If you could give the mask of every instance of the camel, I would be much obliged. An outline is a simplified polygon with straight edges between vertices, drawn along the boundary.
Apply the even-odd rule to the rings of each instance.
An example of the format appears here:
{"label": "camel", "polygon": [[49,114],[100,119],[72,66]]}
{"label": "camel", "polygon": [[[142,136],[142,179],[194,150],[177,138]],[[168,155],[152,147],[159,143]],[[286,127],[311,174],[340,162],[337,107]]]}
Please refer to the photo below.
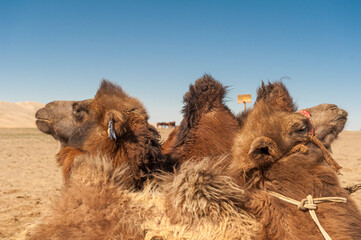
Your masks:
{"label": "camel", "polygon": [[[323,235],[327,239],[361,239],[361,214],[350,198],[348,192],[340,186],[335,172],[338,168],[332,168],[328,165],[326,147],[322,150],[315,142],[312,134],[312,126],[308,117],[293,111],[292,106],[285,101],[281,101],[276,107],[263,99],[259,99],[252,110],[248,114],[232,148],[232,160],[228,171],[245,191],[250,200],[246,203],[245,210],[255,216],[263,226],[263,233],[266,239],[322,239]],[[330,128],[329,124],[321,131],[327,137],[323,140],[330,144],[344,127],[346,115],[341,113],[342,117],[334,119],[337,128]],[[312,197],[316,199],[322,197],[338,197],[336,202],[321,203],[316,206],[312,204]],[[319,230],[308,213],[306,208],[317,208],[316,212],[321,226]],[[289,202],[297,202],[301,210]],[[321,228],[325,230],[329,238],[321,233]],[[301,201],[307,197],[307,207]],[[329,132],[325,133],[326,128]]]}
{"label": "camel", "polygon": [[[249,195],[241,187],[236,185],[231,177],[224,174],[227,164],[223,164],[226,158],[220,159],[203,159],[198,162],[188,162],[182,165],[173,173],[157,173],[154,181],[145,181],[142,191],[135,191],[132,165],[131,161],[122,161],[118,164],[112,164],[109,154],[105,152],[105,156],[95,156],[94,152],[86,151],[73,159],[69,174],[68,185],[63,191],[62,196],[55,205],[52,215],[45,217],[41,224],[33,230],[28,231],[29,239],[50,238],[65,239],[73,238],[80,239],[210,239],[264,239],[263,234],[269,233],[259,233],[261,220],[256,221],[248,207]],[[309,120],[301,115],[292,114],[307,124],[306,130],[310,128]],[[70,147],[72,143],[69,138],[64,141],[64,149]],[[89,137],[97,131],[89,131],[86,136]],[[303,134],[298,141],[304,141]],[[131,126],[125,125],[126,130]],[[85,136],[83,142],[87,142]],[[98,154],[104,153],[99,150]]]}
{"label": "camel", "polygon": [[69,178],[70,171],[75,158],[83,154],[89,153],[93,155],[100,153],[105,154],[115,167],[124,162],[129,162],[132,171],[132,176],[135,185],[139,188],[148,176],[154,171],[167,168],[167,162],[164,156],[161,152],[161,147],[159,141],[159,135],[155,128],[148,123],[148,116],[144,107],[138,99],[131,97],[118,86],[108,81],[103,80],[94,98],[82,101],[57,101],[49,103],[43,108],[36,113],[36,123],[38,128],[43,132],[47,134],[51,134],[54,138],[60,141],[62,146],[57,155],[57,161],[62,170],[65,181]]}

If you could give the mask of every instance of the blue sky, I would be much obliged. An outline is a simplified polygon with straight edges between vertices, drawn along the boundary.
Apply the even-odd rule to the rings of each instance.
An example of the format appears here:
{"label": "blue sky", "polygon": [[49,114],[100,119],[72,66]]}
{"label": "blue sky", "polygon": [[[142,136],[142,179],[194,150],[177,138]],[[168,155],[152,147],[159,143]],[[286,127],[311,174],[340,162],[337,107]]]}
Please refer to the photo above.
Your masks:
{"label": "blue sky", "polygon": [[225,85],[230,86],[227,105],[237,114],[244,107],[236,103],[237,94],[251,93],[255,98],[255,91],[262,81],[275,81],[287,76],[284,82],[300,108],[315,106],[321,103],[334,103],[348,111],[350,116],[345,129],[361,130],[361,1],[308,0],[296,1],[214,1],[210,0],[176,1],[50,1],[9,1],[0,1],[0,100],[14,102],[30,100],[45,103],[55,100],[81,100],[93,97],[102,78],[106,78],[122,86],[130,95],[138,97],[147,107],[151,122],[181,120],[182,99],[190,84],[205,73],[210,74]]}

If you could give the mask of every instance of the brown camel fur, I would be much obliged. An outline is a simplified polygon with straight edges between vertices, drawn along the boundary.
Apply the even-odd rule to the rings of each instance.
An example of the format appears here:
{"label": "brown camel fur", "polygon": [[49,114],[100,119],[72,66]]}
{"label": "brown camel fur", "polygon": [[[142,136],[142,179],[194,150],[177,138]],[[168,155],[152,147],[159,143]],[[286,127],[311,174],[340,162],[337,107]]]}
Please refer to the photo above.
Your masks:
{"label": "brown camel fur", "polygon": [[247,200],[242,189],[236,185],[231,177],[222,175],[223,167],[208,159],[183,165],[173,174],[167,173],[157,174],[157,182],[146,182],[144,188],[140,191],[132,190],[131,168],[127,162],[122,163],[116,170],[105,157],[93,157],[85,153],[74,160],[68,186],[64,188],[61,197],[56,201],[50,215],[43,218],[40,223],[28,229],[23,234],[27,240],[44,239],[79,239],[138,240],[142,239],[207,240],[252,239],[258,238],[260,230],[259,223],[249,214],[242,210]]}
{"label": "brown camel fur", "polygon": [[[62,239],[74,238],[79,239],[183,239],[250,239],[254,237],[263,239],[262,233],[259,233],[259,226],[252,216],[244,212],[242,208],[249,210],[248,195],[233,183],[231,178],[224,175],[224,160],[203,160],[198,163],[190,163],[184,164],[173,174],[158,174],[157,179],[161,181],[156,183],[145,182],[145,188],[141,191],[132,191],[133,182],[132,171],[129,161],[121,162],[116,170],[107,157],[101,158],[88,153],[78,155],[72,165],[71,172],[68,186],[55,206],[53,215],[46,217],[40,226],[29,232],[33,239],[49,239],[53,238]],[[296,132],[297,141],[292,141],[292,137],[285,143],[284,152],[298,141],[302,141],[304,135]],[[309,127],[309,120],[300,114],[291,113],[295,116]]]}
{"label": "brown camel fur", "polygon": [[[322,239],[322,235],[307,211],[298,210],[296,206],[272,196],[269,191],[275,192],[299,201],[311,194],[314,198],[325,197],[343,197],[347,199],[348,203],[324,203],[318,204],[316,213],[321,224],[332,239],[361,239],[361,215],[345,190],[340,185],[334,170],[327,165],[323,152],[313,142],[309,142],[307,138],[311,125],[307,118],[297,113],[281,110],[259,100],[249,113],[240,133],[236,138],[233,150],[233,159],[229,170],[250,198],[245,207],[247,211],[257,217],[264,229],[265,239]],[[345,120],[341,118],[337,120],[342,127],[330,133],[334,135],[331,140],[335,139],[344,126]],[[293,151],[295,146],[303,146],[302,151]]]}
{"label": "brown camel fur", "polygon": [[224,98],[227,92],[227,88],[207,74],[195,81],[194,85],[190,85],[189,90],[184,96],[183,100],[185,104],[182,111],[184,118],[180,124],[176,139],[172,149],[164,148],[166,153],[169,153],[170,156],[181,163],[189,159],[198,159],[209,156],[218,156],[230,150],[233,144],[233,138],[234,134],[240,127],[237,120],[229,109],[224,103]]}
{"label": "brown camel fur", "polygon": [[47,104],[44,108],[39,110],[36,114],[38,128],[45,133],[50,134],[61,142],[62,147],[57,156],[57,162],[62,168],[64,179],[68,179],[73,162],[76,157],[83,154],[88,153],[95,155],[99,153],[106,155],[115,167],[124,162],[128,162],[131,169],[133,179],[136,186],[140,187],[149,174],[158,169],[162,169],[165,165],[165,159],[161,151],[158,132],[148,122],[148,116],[145,109],[139,100],[128,95],[119,87],[106,80],[103,80],[98,91],[93,99],[82,101],[57,101]]}

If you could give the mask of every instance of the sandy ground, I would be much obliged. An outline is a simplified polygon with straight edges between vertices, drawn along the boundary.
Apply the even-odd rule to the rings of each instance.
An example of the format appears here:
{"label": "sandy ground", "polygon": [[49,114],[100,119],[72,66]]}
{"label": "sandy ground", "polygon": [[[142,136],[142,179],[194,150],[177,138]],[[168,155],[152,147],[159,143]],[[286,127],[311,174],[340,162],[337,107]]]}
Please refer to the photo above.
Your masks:
{"label": "sandy ground", "polygon": [[19,102],[16,103],[0,101],[0,128],[36,128],[35,121],[35,114],[37,110],[45,106],[45,104],[34,102],[33,101]]}
{"label": "sandy ground", "polygon": [[[23,230],[26,226],[35,222],[46,213],[53,199],[59,194],[62,183],[62,179],[61,174],[55,162],[55,155],[61,146],[51,137],[42,133],[36,129],[0,129],[0,167],[2,170],[0,176],[0,239],[16,239],[16,235]],[[352,184],[361,183],[361,132],[355,132],[345,131],[340,134],[340,139],[333,144],[333,156],[344,168],[340,177],[340,182],[343,187]],[[361,190],[351,195],[356,202],[361,210]],[[170,131],[167,129],[160,129],[162,138],[165,138]]]}

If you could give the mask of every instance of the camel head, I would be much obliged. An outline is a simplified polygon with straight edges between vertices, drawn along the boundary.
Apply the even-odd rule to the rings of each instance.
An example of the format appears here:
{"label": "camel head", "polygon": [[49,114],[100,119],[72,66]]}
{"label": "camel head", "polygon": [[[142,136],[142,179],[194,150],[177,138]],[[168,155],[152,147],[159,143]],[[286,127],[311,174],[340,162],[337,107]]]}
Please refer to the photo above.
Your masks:
{"label": "camel head", "polygon": [[348,113],[344,110],[340,108],[333,104],[321,104],[314,107],[305,109],[305,110],[309,112],[311,116],[311,122],[315,129],[315,134],[319,140],[323,143],[326,148],[330,148],[331,143],[336,139],[337,139],[338,135],[343,129],[347,120]]}
{"label": "camel head", "polygon": [[[331,143],[337,138],[338,134],[342,131],[347,120],[347,112],[339,108],[335,105],[331,104],[321,104],[314,107],[303,109],[310,113],[311,117],[311,122],[315,130],[315,133],[318,139],[323,143],[326,148],[330,148]],[[261,100],[267,103],[276,109],[288,112],[293,112],[297,111],[297,107],[284,84],[279,81],[274,82],[270,82],[266,85],[262,82],[262,86],[258,88],[257,95],[256,103]]]}
{"label": "camel head", "polygon": [[86,126],[91,124],[92,122],[88,112],[86,112],[87,107],[92,100],[86,100],[84,101],[56,101],[48,103],[45,107],[37,111],[36,115],[36,124],[39,130],[45,133],[53,136],[56,140],[60,141],[62,147],[71,146],[81,146],[83,140],[84,140],[86,132]]}
{"label": "camel head", "polygon": [[[127,117],[138,114],[138,117],[144,121],[148,119],[145,109],[137,99],[129,97],[121,88],[109,82],[104,80],[101,85],[97,93],[93,99],[81,101],[54,101],[49,103],[43,108],[37,111],[36,115],[36,126],[43,132],[52,135],[55,139],[60,141],[63,147],[78,147],[82,146],[89,133],[97,129],[105,130],[109,129],[109,123],[113,124],[115,136],[120,137],[124,132],[127,125]],[[134,112],[134,114],[129,113]]]}
{"label": "camel head", "polygon": [[231,168],[238,173],[242,172],[246,172],[252,169],[261,169],[275,162],[290,151],[295,146],[301,143],[308,141],[312,126],[308,118],[299,112],[289,112],[276,109],[271,105],[260,99],[255,105],[253,109],[249,112],[242,128],[234,141],[234,145],[232,150],[233,156],[233,160]]}
{"label": "camel head", "polygon": [[63,171],[65,178],[70,174],[71,165],[75,157],[81,154],[89,154],[94,155],[101,154],[107,156],[113,163],[115,167],[124,162],[128,162],[133,170],[134,178],[139,181],[155,168],[159,162],[164,160],[160,150],[159,138],[159,134],[148,122],[148,116],[145,109],[142,104],[138,99],[131,97],[122,90],[122,88],[108,81],[103,80],[94,98],[83,101],[57,101],[47,104],[44,108],[39,110],[36,114],[38,128],[45,133],[50,134],[62,143],[62,148],[57,156],[58,163],[63,167]]}

